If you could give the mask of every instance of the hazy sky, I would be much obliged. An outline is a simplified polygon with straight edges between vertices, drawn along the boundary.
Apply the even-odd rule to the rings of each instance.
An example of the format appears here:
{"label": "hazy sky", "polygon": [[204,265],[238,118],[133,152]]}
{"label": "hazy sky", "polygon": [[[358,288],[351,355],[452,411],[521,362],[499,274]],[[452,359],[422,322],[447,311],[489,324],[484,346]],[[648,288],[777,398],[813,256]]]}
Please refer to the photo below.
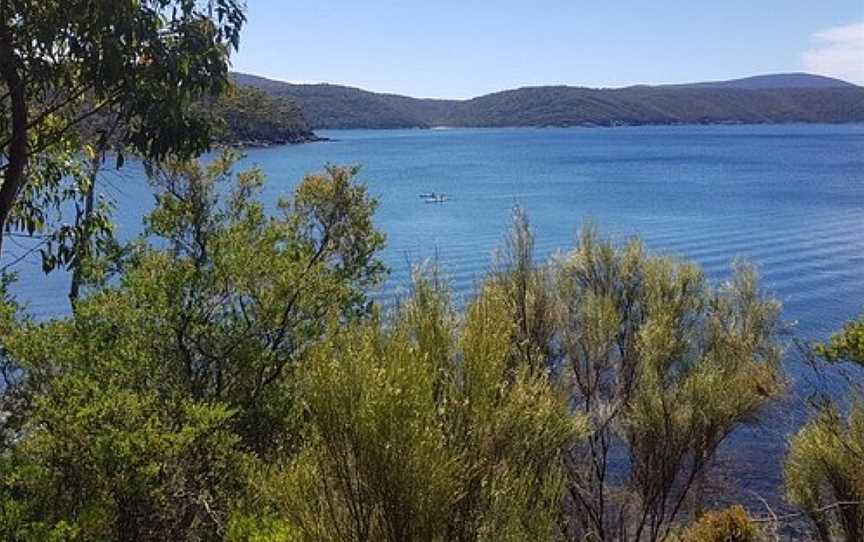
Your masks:
{"label": "hazy sky", "polygon": [[364,0],[248,0],[248,21],[234,65],[236,70],[294,82],[331,82],[422,97],[463,98],[525,85],[558,84],[612,87],[641,83],[667,83],[725,79],[764,73],[803,71],[832,75],[864,85],[864,0],[591,0]]}

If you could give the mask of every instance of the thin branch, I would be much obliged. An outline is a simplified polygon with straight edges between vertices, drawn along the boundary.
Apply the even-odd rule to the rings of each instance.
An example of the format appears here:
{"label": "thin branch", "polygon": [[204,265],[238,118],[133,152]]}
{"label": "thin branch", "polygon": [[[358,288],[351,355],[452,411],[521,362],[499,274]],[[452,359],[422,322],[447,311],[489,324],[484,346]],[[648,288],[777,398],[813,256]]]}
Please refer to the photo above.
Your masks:
{"label": "thin branch", "polygon": [[[82,89],[76,90],[59,103],[51,105],[36,116],[28,121],[26,128],[28,131],[40,124],[45,118],[69,104],[84,94],[88,87],[83,87]],[[0,148],[4,148],[11,143],[11,138],[8,138],[0,143]]]}
{"label": "thin branch", "polygon": [[808,512],[802,512],[787,514],[779,516],[775,515],[771,517],[755,518],[749,520],[753,523],[759,524],[781,522],[797,519],[811,515],[817,515],[832,511],[839,508],[843,508],[853,506],[860,506],[864,505],[864,501],[839,501]]}
{"label": "thin branch", "polygon": [[40,249],[47,241],[43,241],[34,246],[16,258],[12,261],[0,267],[0,271],[4,272],[21,262],[33,253]]}
{"label": "thin branch", "polygon": [[770,518],[764,518],[767,520],[771,520],[775,522],[780,522],[779,518],[767,501],[762,496],[755,492],[751,492],[756,498],[760,500],[767,510],[770,515]]}
{"label": "thin branch", "polygon": [[107,98],[89,111],[80,115],[68,123],[61,129],[51,136],[48,141],[43,143],[39,146],[28,151],[28,155],[34,155],[39,153],[51,146],[57,143],[60,138],[67,132],[79,123],[96,114],[106,107],[112,104],[117,96]]}
{"label": "thin branch", "polygon": [[81,97],[89,90],[90,86],[83,86],[73,92],[64,99],[59,102],[52,105],[41,112],[30,121],[28,125],[28,130],[33,128],[50,115],[66,106]]}

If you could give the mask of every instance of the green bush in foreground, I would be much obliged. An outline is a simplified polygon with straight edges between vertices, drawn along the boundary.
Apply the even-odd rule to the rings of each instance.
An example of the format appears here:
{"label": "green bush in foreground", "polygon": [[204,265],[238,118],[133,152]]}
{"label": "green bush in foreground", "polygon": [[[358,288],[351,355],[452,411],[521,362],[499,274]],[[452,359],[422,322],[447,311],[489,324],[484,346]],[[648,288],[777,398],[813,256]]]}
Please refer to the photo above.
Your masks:
{"label": "green bush in foreground", "polygon": [[437,282],[420,277],[412,297],[384,327],[377,322],[336,333],[331,340],[317,348],[298,376],[308,425],[307,444],[299,455],[283,466],[268,469],[259,484],[260,498],[249,511],[256,515],[263,505],[278,522],[277,532],[269,522],[263,527],[278,540],[542,540],[552,538],[564,476],[560,452],[580,435],[583,424],[569,412],[566,399],[544,373],[526,365],[512,366],[508,363],[514,326],[501,291],[492,286],[485,288],[469,306],[461,323],[450,307],[445,290]]}
{"label": "green bush in foreground", "polygon": [[353,179],[354,169],[333,168],[305,179],[275,218],[267,217],[254,197],[262,178],[254,171],[233,176],[227,155],[204,167],[196,163],[169,163],[152,174],[159,194],[157,207],[147,220],[149,232],[159,243],[134,245],[117,285],[104,287],[77,302],[73,317],[41,323],[4,324],[2,342],[8,375],[19,375],[3,393],[0,460],[0,539],[161,540],[210,540],[222,538],[230,509],[243,492],[251,467],[288,453],[301,443],[292,372],[302,355],[321,338],[332,320],[350,321],[366,311],[362,292],[380,278],[383,268],[374,256],[384,239],[370,224],[375,203]]}
{"label": "green bush in foreground", "polygon": [[743,264],[735,267],[730,280],[718,287],[711,287],[696,264],[647,253],[639,240],[619,246],[601,238],[590,228],[584,231],[575,250],[557,261],[554,282],[560,317],[550,350],[569,391],[575,411],[589,419],[589,437],[567,450],[568,482],[563,511],[567,536],[579,540],[665,540],[691,507],[699,510],[699,488],[721,443],[742,424],[757,423],[760,412],[786,389],[781,369],[780,303],[761,293],[756,270]]}
{"label": "green bush in foreground", "polygon": [[853,406],[846,420],[834,406],[826,407],[792,438],[785,468],[786,487],[790,501],[803,509],[811,519],[821,540],[828,542],[835,540],[849,542],[858,541],[864,539],[864,406],[859,402]]}
{"label": "green bush in foreground", "polygon": [[695,265],[646,253],[638,241],[619,247],[586,229],[574,252],[541,266],[534,261],[532,233],[525,215],[519,211],[494,269],[459,312],[437,272],[418,274],[410,297],[386,316],[364,297],[385,272],[376,255],[384,240],[371,221],[376,204],[354,180],[356,169],[333,167],[305,178],[271,218],[255,197],[263,179],[254,171],[233,175],[230,154],[208,164],[168,161],[149,170],[158,195],[156,208],[146,219],[148,238],[132,244],[113,265],[119,277],[87,285],[71,316],[42,323],[21,319],[10,302],[0,308],[3,373],[8,384],[0,397],[0,538],[15,540],[421,540],[666,540],[680,528],[686,501],[724,439],[783,390],[777,335],[779,304],[761,294],[754,270],[741,266],[721,288],[711,288]]}
{"label": "green bush in foreground", "polygon": [[[822,542],[838,541],[851,542],[864,539],[864,399],[861,395],[861,389],[850,383],[853,390],[852,400],[845,417],[836,400],[817,405],[817,412],[813,419],[792,438],[785,466],[785,478],[787,493],[790,501],[803,509],[813,523],[817,535]],[[816,353],[831,363],[847,362],[864,366],[864,319],[847,325],[826,344],[816,346]]]}

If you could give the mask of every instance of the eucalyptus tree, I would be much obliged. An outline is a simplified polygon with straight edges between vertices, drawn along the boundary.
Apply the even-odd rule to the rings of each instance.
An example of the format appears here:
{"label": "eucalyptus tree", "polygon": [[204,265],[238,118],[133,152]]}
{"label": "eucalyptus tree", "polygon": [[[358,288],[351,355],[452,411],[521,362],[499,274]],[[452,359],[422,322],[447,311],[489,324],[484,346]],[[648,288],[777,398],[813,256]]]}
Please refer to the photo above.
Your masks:
{"label": "eucalyptus tree", "polygon": [[65,195],[61,181],[69,176],[75,152],[80,150],[77,128],[110,110],[124,126],[119,139],[124,146],[148,158],[161,159],[170,154],[192,156],[209,147],[211,123],[188,106],[201,95],[221,93],[228,84],[229,53],[239,45],[239,34],[245,19],[241,0],[1,0],[0,5],[0,167],[2,171],[0,201],[0,242],[9,229],[22,229],[32,233],[46,227],[46,206],[59,206]]}

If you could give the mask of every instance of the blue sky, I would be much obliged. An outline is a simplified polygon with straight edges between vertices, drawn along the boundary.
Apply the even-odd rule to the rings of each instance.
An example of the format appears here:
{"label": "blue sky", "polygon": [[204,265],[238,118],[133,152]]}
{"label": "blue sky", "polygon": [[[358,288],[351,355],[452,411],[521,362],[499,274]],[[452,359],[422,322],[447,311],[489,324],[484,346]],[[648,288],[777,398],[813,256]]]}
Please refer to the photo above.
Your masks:
{"label": "blue sky", "polygon": [[764,73],[806,71],[840,77],[864,85],[864,0],[656,0],[652,1],[602,0],[439,0],[435,1],[353,0],[248,0],[248,21],[234,65],[236,70],[293,82],[330,82],[421,97],[464,98],[526,85],[563,84],[603,87],[725,79]]}

